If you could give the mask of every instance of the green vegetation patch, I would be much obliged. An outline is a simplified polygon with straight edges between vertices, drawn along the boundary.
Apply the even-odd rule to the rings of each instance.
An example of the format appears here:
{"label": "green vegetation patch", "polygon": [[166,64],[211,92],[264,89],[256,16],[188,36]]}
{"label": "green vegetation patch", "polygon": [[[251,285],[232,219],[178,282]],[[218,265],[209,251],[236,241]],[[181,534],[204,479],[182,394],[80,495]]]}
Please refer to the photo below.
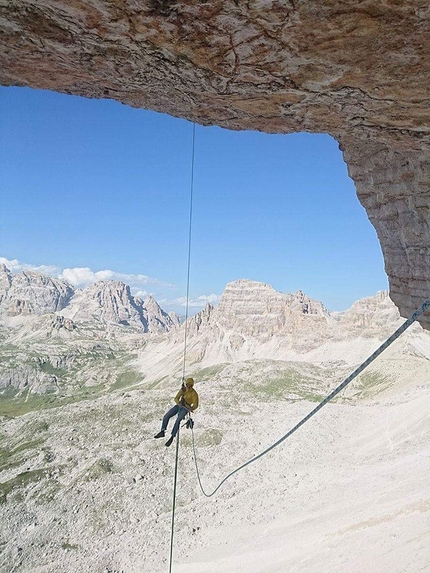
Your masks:
{"label": "green vegetation patch", "polygon": [[46,477],[49,473],[50,469],[43,468],[45,469],[32,470],[23,472],[19,474],[14,478],[5,482],[0,483],[0,504],[6,503],[8,497],[14,490],[28,486],[31,483],[40,481]]}
{"label": "green vegetation patch", "polygon": [[200,381],[204,380],[217,378],[223,371],[227,365],[227,364],[222,363],[208,367],[193,371],[192,376],[196,381]]}
{"label": "green vegetation patch", "polygon": [[21,454],[28,452],[28,450],[38,449],[45,440],[41,438],[41,439],[34,440],[29,442],[24,442],[12,449],[0,448],[0,471],[3,471],[7,469],[10,469],[19,465],[29,457]]}
{"label": "green vegetation patch", "polygon": [[70,551],[79,549],[79,545],[74,544],[70,544],[67,540],[67,542],[63,542],[61,546],[63,550]]}
{"label": "green vegetation patch", "polygon": [[365,398],[369,398],[374,396],[390,387],[395,382],[391,377],[374,372],[368,372],[360,375],[355,389],[354,398],[364,399]]}
{"label": "green vegetation patch", "polygon": [[18,417],[30,412],[53,408],[75,403],[85,400],[95,399],[108,392],[129,387],[140,381],[138,374],[134,377],[126,373],[125,377],[120,377],[119,380],[107,389],[104,383],[94,386],[85,386],[75,389],[74,393],[69,395],[63,394],[29,394],[27,390],[25,393],[21,394],[16,390],[11,390],[7,393],[0,393],[0,415],[9,418],[13,418]]}
{"label": "green vegetation patch", "polygon": [[216,429],[209,429],[204,431],[201,435],[199,435],[197,440],[198,446],[202,447],[207,446],[216,446],[222,443],[223,433]]}
{"label": "green vegetation patch", "polygon": [[48,361],[44,362],[39,362],[38,366],[39,366],[40,371],[41,371],[46,374],[55,376],[59,378],[63,377],[67,374],[67,370],[65,368],[61,368],[55,367]]}
{"label": "green vegetation patch", "polygon": [[286,400],[299,400],[320,401],[324,396],[324,394],[319,386],[318,381],[302,374],[294,370],[290,370],[270,376],[269,374],[266,378],[262,377],[261,381],[249,380],[243,383],[243,389],[259,399],[268,400],[277,400],[281,399]]}
{"label": "green vegetation patch", "polygon": [[16,389],[14,392],[4,393],[0,393],[0,416],[3,416],[7,418],[14,418],[35,410],[40,410],[54,407],[59,405],[63,405],[66,401],[61,401],[59,395],[47,394],[29,394],[28,391],[20,395]]}
{"label": "green vegetation patch", "polygon": [[112,472],[114,468],[113,467],[113,463],[109,460],[105,458],[100,458],[86,470],[83,477],[84,481],[92,481],[104,476]]}
{"label": "green vegetation patch", "polygon": [[142,382],[142,374],[134,370],[129,369],[119,374],[115,383],[110,386],[109,390],[113,391],[127,388],[133,386]]}

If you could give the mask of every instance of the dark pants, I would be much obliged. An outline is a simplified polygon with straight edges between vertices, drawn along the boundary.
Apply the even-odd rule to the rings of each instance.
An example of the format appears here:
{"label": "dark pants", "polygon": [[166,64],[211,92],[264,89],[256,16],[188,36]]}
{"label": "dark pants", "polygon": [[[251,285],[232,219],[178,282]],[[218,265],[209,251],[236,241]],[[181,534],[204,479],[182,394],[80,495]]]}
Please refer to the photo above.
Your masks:
{"label": "dark pants", "polygon": [[177,405],[175,405],[167,412],[163,418],[162,425],[162,431],[166,431],[170,419],[177,414],[177,418],[173,427],[172,432],[172,436],[176,436],[181,422],[185,417],[189,411],[185,407]]}

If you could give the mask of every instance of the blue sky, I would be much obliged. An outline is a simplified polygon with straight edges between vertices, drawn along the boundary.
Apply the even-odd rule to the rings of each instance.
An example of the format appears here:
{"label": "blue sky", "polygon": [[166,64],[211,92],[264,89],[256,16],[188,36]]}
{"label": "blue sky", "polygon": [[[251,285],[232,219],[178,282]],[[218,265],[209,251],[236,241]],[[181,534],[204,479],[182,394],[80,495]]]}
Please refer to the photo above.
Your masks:
{"label": "blue sky", "polygon": [[[105,100],[91,100],[44,91],[0,87],[0,259],[14,270],[33,268],[68,279],[80,288],[95,280],[111,278],[129,283],[134,293],[151,293],[165,309],[183,313],[182,301],[186,293],[188,224],[192,145],[192,126],[191,122]],[[190,313],[200,310],[208,300],[215,302],[228,282],[242,277],[264,282],[283,292],[301,290],[324,303],[331,310],[344,310],[358,299],[388,287],[382,256],[375,232],[359,202],[336,141],[325,134],[270,135],[253,132],[234,132],[214,127],[196,126],[190,297]]]}

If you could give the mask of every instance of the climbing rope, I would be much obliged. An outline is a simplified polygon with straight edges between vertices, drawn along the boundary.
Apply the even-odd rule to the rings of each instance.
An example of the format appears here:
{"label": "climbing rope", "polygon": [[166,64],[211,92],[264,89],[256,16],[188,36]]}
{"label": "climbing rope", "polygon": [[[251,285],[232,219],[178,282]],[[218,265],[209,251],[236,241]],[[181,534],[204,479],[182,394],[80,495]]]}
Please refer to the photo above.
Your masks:
{"label": "climbing rope", "polygon": [[269,447],[228,474],[211,493],[207,493],[202,486],[197,460],[193,427],[192,430],[192,439],[194,459],[199,486],[203,494],[207,497],[213,496],[224,483],[231,477],[249,465],[265,455],[283,442],[327,404],[331,400],[348,385],[373,361],[387,348],[423,313],[430,307],[430,299],[423,303],[421,307],[414,312],[409,319],[404,322],[383,344],[337,387],[329,394],[307,415],[282,437]]}
{"label": "climbing rope", "polygon": [[[194,186],[195,143],[195,138],[196,126],[193,122],[192,141],[191,166],[189,213],[188,242],[187,271],[186,288],[186,303],[184,343],[182,378],[182,382],[185,377],[186,358],[187,344],[188,324],[189,302],[190,278],[191,249],[192,231],[193,204]],[[170,549],[169,562],[169,573],[172,571],[174,535],[175,512],[176,504],[176,495],[178,468],[179,441],[180,433],[180,429],[179,425],[176,437],[176,450],[175,459],[174,480],[171,527]]]}
{"label": "climbing rope", "polygon": [[195,134],[196,126],[194,122],[193,126],[192,141],[191,175],[190,184],[189,220],[188,239],[187,275],[186,288],[186,312],[185,317],[184,340],[183,366],[182,373],[182,379],[185,379],[186,357],[187,345],[188,325],[189,303],[190,277],[191,250],[192,236],[193,205],[194,185],[194,174],[195,152]]}

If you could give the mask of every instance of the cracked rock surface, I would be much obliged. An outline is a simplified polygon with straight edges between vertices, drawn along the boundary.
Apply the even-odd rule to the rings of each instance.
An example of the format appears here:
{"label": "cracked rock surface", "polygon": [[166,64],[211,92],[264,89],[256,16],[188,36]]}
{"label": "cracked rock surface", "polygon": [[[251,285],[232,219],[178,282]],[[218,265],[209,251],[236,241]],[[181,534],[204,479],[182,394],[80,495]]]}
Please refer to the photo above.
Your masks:
{"label": "cracked rock surface", "polygon": [[[404,317],[410,315],[430,294],[430,241],[429,152],[430,52],[429,33],[430,7],[425,0],[288,0],[211,1],[129,0],[40,0],[3,0],[0,5],[0,84],[28,86],[96,98],[111,98],[132,106],[156,110],[204,124],[215,124],[232,129],[250,129],[274,133],[327,132],[338,140],[361,201],[380,239],[390,286],[390,295]],[[421,319],[423,326],[430,328],[430,313]]]}

